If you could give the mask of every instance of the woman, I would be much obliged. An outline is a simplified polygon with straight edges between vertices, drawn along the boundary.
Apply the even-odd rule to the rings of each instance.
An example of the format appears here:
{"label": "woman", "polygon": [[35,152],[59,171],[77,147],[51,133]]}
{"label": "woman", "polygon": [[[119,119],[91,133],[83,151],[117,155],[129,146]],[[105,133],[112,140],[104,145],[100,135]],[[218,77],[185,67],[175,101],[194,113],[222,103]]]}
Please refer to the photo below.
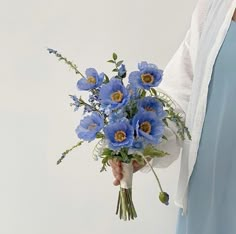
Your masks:
{"label": "woman", "polygon": [[[236,196],[236,154],[235,150],[236,140],[234,134],[236,130],[236,109],[234,103],[236,95],[236,0],[199,0],[192,16],[191,26],[184,40],[164,71],[163,81],[159,87],[168,93],[179,105],[186,118],[185,122],[191,133],[192,141],[185,140],[182,145],[173,143],[173,139],[165,145],[165,149],[172,153],[167,157],[153,160],[152,165],[158,167],[168,167],[181,153],[181,163],[178,187],[175,204],[180,207],[176,234],[236,234],[236,214],[234,200]],[[122,177],[122,169],[119,163],[111,162],[112,167],[115,178],[114,184],[118,185]],[[134,172],[142,168],[134,162]]]}

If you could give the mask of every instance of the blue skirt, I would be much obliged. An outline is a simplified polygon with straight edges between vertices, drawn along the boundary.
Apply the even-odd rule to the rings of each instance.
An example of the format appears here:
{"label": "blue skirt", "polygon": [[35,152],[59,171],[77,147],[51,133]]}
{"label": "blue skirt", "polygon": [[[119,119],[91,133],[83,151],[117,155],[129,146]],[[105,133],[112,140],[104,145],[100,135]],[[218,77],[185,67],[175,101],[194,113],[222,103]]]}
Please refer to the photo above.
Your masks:
{"label": "blue skirt", "polygon": [[188,191],[188,208],[186,217],[181,215],[183,209],[179,209],[177,225],[176,230],[176,234],[236,234],[236,22],[232,21],[229,29],[216,59],[213,69],[212,77],[209,86],[206,114],[203,126],[198,152],[197,160],[192,174],[190,178]]}

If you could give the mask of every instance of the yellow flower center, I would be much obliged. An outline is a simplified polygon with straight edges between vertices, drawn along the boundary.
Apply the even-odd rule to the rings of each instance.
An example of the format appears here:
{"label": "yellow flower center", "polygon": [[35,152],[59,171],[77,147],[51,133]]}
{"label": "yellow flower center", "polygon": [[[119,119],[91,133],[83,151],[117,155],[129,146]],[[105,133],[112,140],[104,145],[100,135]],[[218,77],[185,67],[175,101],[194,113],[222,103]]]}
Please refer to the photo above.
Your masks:
{"label": "yellow flower center", "polygon": [[118,91],[115,92],[111,94],[111,97],[112,101],[117,102],[121,102],[123,98],[123,93],[122,92],[118,90]]}
{"label": "yellow flower center", "polygon": [[93,123],[88,126],[88,130],[91,130],[97,127],[97,124]]}
{"label": "yellow flower center", "polygon": [[154,78],[151,74],[147,73],[146,74],[142,74],[141,77],[143,83],[148,84],[153,83],[154,79]]}
{"label": "yellow flower center", "polygon": [[97,83],[96,82],[96,79],[92,76],[90,76],[87,78],[87,82],[93,84]]}
{"label": "yellow flower center", "polygon": [[123,142],[126,138],[126,133],[123,131],[117,131],[115,134],[115,140],[118,142]]}
{"label": "yellow flower center", "polygon": [[140,128],[142,131],[148,134],[151,132],[151,125],[148,121],[144,121],[146,122],[141,123]]}

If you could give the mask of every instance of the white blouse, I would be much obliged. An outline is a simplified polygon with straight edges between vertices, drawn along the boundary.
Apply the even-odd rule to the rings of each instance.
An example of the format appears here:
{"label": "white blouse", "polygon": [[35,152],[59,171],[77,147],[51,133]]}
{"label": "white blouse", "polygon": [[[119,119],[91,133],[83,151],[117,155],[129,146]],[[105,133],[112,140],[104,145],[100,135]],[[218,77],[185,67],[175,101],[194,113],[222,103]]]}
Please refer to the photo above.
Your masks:
{"label": "white blouse", "polygon": [[205,115],[207,101],[208,85],[210,81],[215,60],[226,35],[228,29],[236,6],[236,0],[199,0],[192,16],[191,25],[184,40],[164,70],[163,79],[159,88],[167,93],[177,104],[177,111],[181,111],[185,117],[185,123],[191,134],[193,140],[186,140],[181,143],[171,131],[166,130],[166,134],[170,141],[160,147],[171,154],[162,158],[155,158],[152,162],[153,167],[167,167],[181,155],[181,159],[179,179],[175,200],[175,204],[183,209],[182,215],[186,214],[187,210],[188,183],[195,164]]}

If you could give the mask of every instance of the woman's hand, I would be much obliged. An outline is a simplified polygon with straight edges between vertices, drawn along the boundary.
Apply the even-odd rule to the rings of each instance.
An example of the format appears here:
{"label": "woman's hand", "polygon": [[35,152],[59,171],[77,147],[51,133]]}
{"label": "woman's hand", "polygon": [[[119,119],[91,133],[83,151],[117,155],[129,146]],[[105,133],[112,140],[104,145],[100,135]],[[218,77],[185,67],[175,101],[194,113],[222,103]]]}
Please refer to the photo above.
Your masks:
{"label": "woman's hand", "polygon": [[[120,184],[120,180],[123,178],[122,171],[122,166],[121,161],[117,160],[110,160],[109,163],[111,165],[113,174],[115,178],[114,182],[112,183],[116,186]],[[133,161],[133,172],[135,172],[139,170],[143,167],[146,165],[142,165],[137,162],[138,161]]]}

